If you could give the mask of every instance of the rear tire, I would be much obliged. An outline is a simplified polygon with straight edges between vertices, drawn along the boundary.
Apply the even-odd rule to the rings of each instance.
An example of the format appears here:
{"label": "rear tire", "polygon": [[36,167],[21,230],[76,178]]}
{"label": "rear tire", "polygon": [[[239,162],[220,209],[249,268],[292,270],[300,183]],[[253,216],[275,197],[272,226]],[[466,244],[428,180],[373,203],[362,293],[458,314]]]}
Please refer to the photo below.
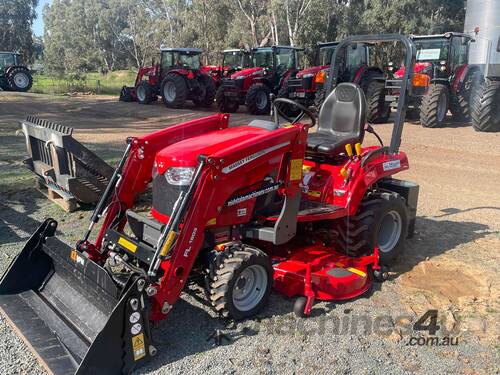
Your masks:
{"label": "rear tire", "polygon": [[474,105],[472,113],[472,125],[474,130],[482,132],[500,132],[500,81],[487,81],[477,93],[478,97],[477,99],[473,101]]}
{"label": "rear tire", "polygon": [[216,256],[210,263],[207,278],[207,290],[210,301],[215,311],[224,317],[239,320],[253,316],[263,309],[267,302],[271,291],[273,276],[273,271],[269,257],[262,250],[246,245],[235,245]]}
{"label": "rear tire", "polygon": [[239,107],[239,103],[225,96],[223,86],[220,86],[216,93],[216,98],[215,96],[216,104],[217,106],[219,111],[225,113],[233,113],[237,111]]}
{"label": "rear tire", "polygon": [[440,127],[445,123],[446,115],[449,105],[449,90],[447,86],[442,84],[431,84],[427,92],[423,97],[420,113],[420,122],[423,127],[432,128]]}
{"label": "rear tire", "polygon": [[383,123],[387,122],[390,115],[390,108],[389,103],[385,103],[385,85],[381,82],[372,79],[366,86],[365,92],[368,106],[367,113],[367,118],[368,122],[373,123]]}
{"label": "rear tire", "polygon": [[462,86],[457,93],[451,94],[450,110],[452,113],[454,120],[463,122],[467,122],[471,120],[472,105],[472,101],[473,97],[476,93],[481,80],[481,74],[478,70],[468,74]]}
{"label": "rear tire", "polygon": [[404,199],[398,194],[394,192],[379,192],[370,193],[361,203],[357,212],[353,217],[346,217],[338,221],[336,229],[338,233],[338,243],[340,250],[350,256],[356,257],[372,253],[377,245],[379,249],[380,262],[385,265],[390,266],[395,262],[403,246],[404,241],[407,237],[409,220],[408,215],[408,211]]}
{"label": "rear tire", "polygon": [[270,96],[271,92],[269,88],[263,84],[259,83],[252,85],[249,89],[246,96],[246,105],[248,110],[250,114],[257,115],[265,115],[270,113],[271,103]]}
{"label": "rear tire", "polygon": [[10,90],[20,92],[28,92],[31,88],[33,83],[33,79],[30,72],[27,68],[23,67],[15,67],[8,72],[7,78],[7,82]]}
{"label": "rear tire", "polygon": [[176,74],[169,74],[163,81],[161,87],[161,93],[163,102],[167,107],[174,108],[183,108],[183,107],[188,96],[188,88],[184,77],[180,76]]}
{"label": "rear tire", "polygon": [[137,85],[136,90],[136,94],[138,103],[146,105],[152,103],[155,95],[155,91],[153,87],[146,81],[142,81]]}

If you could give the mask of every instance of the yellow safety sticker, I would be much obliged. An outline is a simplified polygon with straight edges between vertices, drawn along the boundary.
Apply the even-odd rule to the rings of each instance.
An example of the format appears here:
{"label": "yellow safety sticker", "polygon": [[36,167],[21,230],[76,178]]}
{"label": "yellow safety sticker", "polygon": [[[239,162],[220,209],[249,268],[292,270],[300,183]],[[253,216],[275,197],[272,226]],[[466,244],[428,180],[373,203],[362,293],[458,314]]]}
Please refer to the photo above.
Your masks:
{"label": "yellow safety sticker", "polygon": [[216,223],[216,218],[211,218],[213,219],[208,220],[206,224],[208,226],[217,224]]}
{"label": "yellow safety sticker", "polygon": [[169,233],[165,242],[160,253],[160,255],[162,258],[166,256],[175,238],[176,234],[174,231],[169,232]]}
{"label": "yellow safety sticker", "polygon": [[119,241],[118,239],[118,244],[122,246],[126,249],[134,253],[136,252],[137,248],[137,246],[133,243],[122,237],[120,237]]}
{"label": "yellow safety sticker", "polygon": [[358,269],[350,267],[348,267],[347,270],[364,278],[366,277],[366,273]]}
{"label": "yellow safety sticker", "polygon": [[77,261],[77,252],[76,250],[72,250],[70,254],[70,259],[75,262]]}
{"label": "yellow safety sticker", "polygon": [[290,179],[291,181],[298,180],[302,179],[302,166],[303,162],[302,159],[293,159],[292,161],[291,159],[290,172]]}
{"label": "yellow safety sticker", "polygon": [[319,191],[310,191],[306,194],[308,195],[312,197],[313,197],[317,198],[321,196],[321,192]]}
{"label": "yellow safety sticker", "polygon": [[144,337],[143,333],[141,333],[135,336],[132,336],[132,344],[134,359],[134,361],[137,361],[141,359],[146,356]]}

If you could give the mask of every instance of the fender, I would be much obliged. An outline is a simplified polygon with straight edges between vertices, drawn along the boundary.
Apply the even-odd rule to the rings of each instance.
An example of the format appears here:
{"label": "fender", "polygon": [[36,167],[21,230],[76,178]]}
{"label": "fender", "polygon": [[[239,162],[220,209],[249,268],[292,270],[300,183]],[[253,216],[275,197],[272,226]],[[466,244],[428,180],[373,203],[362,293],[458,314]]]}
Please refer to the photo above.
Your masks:
{"label": "fender", "polygon": [[10,65],[12,66],[8,66],[5,70],[5,75],[8,75],[13,69],[20,68],[24,69],[28,71],[30,71],[26,66],[20,65]]}
{"label": "fender", "polygon": [[382,70],[378,67],[362,65],[358,70],[355,75],[353,82],[354,83],[360,84],[367,77],[372,73],[374,73],[380,76],[381,77],[373,77],[378,79],[382,79],[384,78],[384,74]]}
{"label": "fender", "polygon": [[458,67],[453,75],[451,86],[451,89],[453,93],[458,92],[463,88],[464,83],[466,79],[469,74],[473,74],[474,72],[479,71],[478,67],[474,65],[465,64]]}

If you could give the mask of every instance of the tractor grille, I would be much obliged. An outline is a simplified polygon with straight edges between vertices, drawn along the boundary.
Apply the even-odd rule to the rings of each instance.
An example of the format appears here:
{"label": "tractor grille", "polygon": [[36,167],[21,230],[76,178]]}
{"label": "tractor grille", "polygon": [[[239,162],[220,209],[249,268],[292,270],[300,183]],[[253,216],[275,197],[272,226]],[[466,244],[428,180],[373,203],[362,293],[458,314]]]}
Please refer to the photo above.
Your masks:
{"label": "tractor grille", "polygon": [[237,79],[239,80],[231,79],[224,79],[222,85],[225,89],[234,90],[241,90],[243,87],[244,79]]}
{"label": "tractor grille", "polygon": [[169,184],[166,180],[165,175],[157,175],[153,182],[153,208],[158,212],[164,215],[170,216],[171,212],[172,214],[173,207],[181,191],[187,192],[189,186],[178,186]]}
{"label": "tractor grille", "polygon": [[36,161],[40,161],[52,167],[53,165],[52,156],[49,148],[45,147],[45,142],[42,141],[32,136],[30,136],[30,142],[33,155],[33,160]]}
{"label": "tractor grille", "polygon": [[292,78],[294,79],[289,79],[287,82],[287,84],[289,91],[294,91],[297,89],[303,88],[302,87],[302,79],[300,78]]}

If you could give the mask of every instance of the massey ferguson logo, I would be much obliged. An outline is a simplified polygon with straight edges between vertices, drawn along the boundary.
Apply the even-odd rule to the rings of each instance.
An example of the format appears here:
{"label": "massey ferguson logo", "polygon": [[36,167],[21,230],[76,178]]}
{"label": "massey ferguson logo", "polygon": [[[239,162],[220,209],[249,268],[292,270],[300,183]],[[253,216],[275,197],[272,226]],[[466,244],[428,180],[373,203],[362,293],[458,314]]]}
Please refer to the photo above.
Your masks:
{"label": "massey ferguson logo", "polygon": [[271,152],[288,145],[291,143],[289,142],[285,142],[268,148],[257,152],[244,158],[237,161],[223,168],[222,171],[225,175],[244,165],[266,154]]}

